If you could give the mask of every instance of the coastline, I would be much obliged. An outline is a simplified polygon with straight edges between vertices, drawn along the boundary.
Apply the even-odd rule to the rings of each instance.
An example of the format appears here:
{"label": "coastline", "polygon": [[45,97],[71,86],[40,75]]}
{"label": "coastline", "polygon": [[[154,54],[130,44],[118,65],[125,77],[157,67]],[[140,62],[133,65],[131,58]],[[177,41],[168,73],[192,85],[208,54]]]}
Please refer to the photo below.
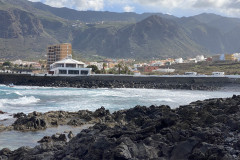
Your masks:
{"label": "coastline", "polygon": [[65,124],[76,126],[80,126],[89,123],[95,124],[94,126],[84,130],[67,142],[66,135],[61,134],[59,135],[47,136],[40,140],[40,145],[33,148],[26,147],[22,147],[14,151],[7,149],[0,150],[0,157],[3,159],[11,159],[15,157],[29,159],[62,159],[64,158],[71,159],[152,159],[156,158],[165,159],[240,159],[240,138],[238,132],[239,128],[240,102],[240,96],[233,95],[231,98],[216,98],[193,102],[188,105],[181,106],[176,109],[172,109],[168,106],[153,106],[148,107],[142,106],[137,106],[130,109],[117,111],[111,114],[109,111],[102,107],[94,112],[87,111],[69,112],[57,111],[45,113],[40,113],[34,112],[28,115],[22,114],[16,114],[15,117],[18,118],[13,127],[17,130],[38,130],[53,126]]}
{"label": "coastline", "polygon": [[116,75],[118,76],[108,75],[104,76],[94,75],[88,76],[68,77],[58,76],[60,77],[52,76],[32,76],[28,74],[1,74],[0,79],[0,84],[4,84],[7,85],[11,84],[18,85],[35,86],[56,87],[63,87],[86,88],[136,88],[159,89],[173,89],[196,90],[219,90],[225,87],[232,86],[232,85],[236,86],[240,88],[240,78],[216,77],[144,77],[126,76]]}

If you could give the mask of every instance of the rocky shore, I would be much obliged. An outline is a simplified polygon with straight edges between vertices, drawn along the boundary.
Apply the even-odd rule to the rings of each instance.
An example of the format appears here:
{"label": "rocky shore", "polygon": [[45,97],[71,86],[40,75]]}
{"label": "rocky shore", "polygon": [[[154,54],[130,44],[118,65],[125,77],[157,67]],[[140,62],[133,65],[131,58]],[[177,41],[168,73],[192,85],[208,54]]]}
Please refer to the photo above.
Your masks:
{"label": "rocky shore", "polygon": [[102,107],[94,112],[87,111],[71,112],[66,112],[60,111],[54,112],[40,113],[34,112],[27,115],[21,113],[14,115],[17,119],[12,126],[15,130],[20,130],[24,131],[44,129],[48,127],[65,124],[77,126],[91,123],[96,125],[82,131],[74,137],[70,132],[67,136],[71,139],[68,143],[66,135],[63,134],[43,137],[39,142],[40,144],[34,148],[22,147],[14,151],[5,148],[0,151],[0,159],[59,159],[69,159],[74,160],[78,159],[89,160],[97,160],[102,159],[109,160],[113,159],[122,160],[135,160],[139,159],[160,160],[203,160],[207,159],[212,160],[236,160],[240,159],[240,96],[235,95],[230,98],[211,99],[193,102],[188,105],[182,106],[176,109],[172,109],[168,106],[152,106],[148,107],[142,106],[137,106],[131,109],[118,111],[111,114],[110,112]]}
{"label": "rocky shore", "polygon": [[35,86],[58,87],[64,87],[87,88],[137,88],[160,89],[174,89],[197,90],[216,90],[233,84],[239,88],[240,80],[236,79],[232,79],[225,77],[158,77],[144,76],[136,77],[129,75],[130,76],[114,75],[116,76],[108,75],[96,75],[76,77],[64,77],[58,76],[60,77],[52,76],[39,76],[7,74],[1,74],[0,79],[0,84],[4,84],[8,85],[9,84],[20,85]]}

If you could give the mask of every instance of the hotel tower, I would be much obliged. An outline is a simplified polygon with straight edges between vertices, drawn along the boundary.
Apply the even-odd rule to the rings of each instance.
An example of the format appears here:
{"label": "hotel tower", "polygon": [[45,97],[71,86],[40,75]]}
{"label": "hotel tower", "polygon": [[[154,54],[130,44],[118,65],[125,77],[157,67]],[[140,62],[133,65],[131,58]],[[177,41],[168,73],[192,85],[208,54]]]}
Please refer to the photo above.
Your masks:
{"label": "hotel tower", "polygon": [[59,61],[65,58],[69,55],[72,55],[72,45],[69,43],[64,43],[62,44],[52,45],[48,46],[47,51],[47,68],[48,72],[50,69],[50,65],[57,61]]}

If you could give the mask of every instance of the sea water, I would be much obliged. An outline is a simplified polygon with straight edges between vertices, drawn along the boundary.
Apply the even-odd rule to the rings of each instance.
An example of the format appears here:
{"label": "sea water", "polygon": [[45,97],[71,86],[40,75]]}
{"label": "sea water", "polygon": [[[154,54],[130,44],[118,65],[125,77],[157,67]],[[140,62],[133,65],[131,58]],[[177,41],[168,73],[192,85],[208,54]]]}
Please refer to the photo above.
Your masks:
{"label": "sea water", "polygon": [[[21,112],[28,113],[35,111],[40,112],[55,111],[59,110],[70,111],[87,110],[94,111],[102,106],[103,106],[111,112],[124,109],[128,109],[137,105],[143,105],[147,106],[154,105],[168,105],[172,108],[180,107],[178,105],[186,105],[193,101],[202,100],[210,98],[226,97],[230,97],[234,94],[240,94],[240,92],[212,91],[181,90],[174,90],[152,89],[129,89],[125,88],[121,89],[120,88],[112,89],[103,88],[95,89],[71,88],[60,88],[44,87],[22,86],[9,87],[4,85],[0,85],[0,110],[1,110],[10,114]],[[6,118],[6,115],[0,115],[0,119]]]}
{"label": "sea water", "polygon": [[[20,112],[29,113],[35,111],[40,112],[55,111],[59,110],[70,111],[87,110],[94,111],[102,106],[103,106],[113,112],[118,110],[127,109],[140,105],[148,106],[153,105],[168,105],[172,108],[176,108],[182,105],[186,105],[194,101],[212,98],[218,98],[231,97],[233,94],[240,95],[240,91],[206,91],[184,90],[175,90],[153,89],[128,89],[124,88],[122,89],[118,88],[112,89],[103,88],[95,89],[71,88],[61,88],[43,87],[21,86],[8,87],[4,85],[0,85],[0,110],[8,113],[0,115],[0,124],[9,125],[13,122],[12,118],[12,114]],[[50,135],[54,133],[54,129],[50,132],[49,130],[37,132],[33,132],[25,133],[12,131],[10,132],[4,132],[0,133],[0,149],[6,146],[12,149],[19,147],[19,145],[24,145],[32,146],[36,145],[37,139],[42,138],[41,136],[45,134]],[[19,141],[18,137],[24,135],[27,137],[33,136],[34,141],[29,144],[29,141],[21,140]],[[4,119],[10,119],[6,121],[1,121]],[[9,144],[9,140],[11,140],[12,144]],[[16,140],[13,140],[15,136]]]}

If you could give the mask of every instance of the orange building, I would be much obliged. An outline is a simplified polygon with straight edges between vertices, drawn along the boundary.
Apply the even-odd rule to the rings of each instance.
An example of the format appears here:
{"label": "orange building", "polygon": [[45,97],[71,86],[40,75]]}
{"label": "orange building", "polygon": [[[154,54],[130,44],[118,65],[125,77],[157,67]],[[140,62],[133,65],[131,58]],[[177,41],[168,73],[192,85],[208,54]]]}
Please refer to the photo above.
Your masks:
{"label": "orange building", "polygon": [[53,45],[48,46],[47,51],[47,70],[50,70],[50,65],[57,61],[59,61],[67,57],[67,55],[72,55],[72,45],[69,43],[65,43],[61,44]]}
{"label": "orange building", "polygon": [[227,54],[223,55],[225,56],[225,61],[234,61],[235,59],[234,54]]}
{"label": "orange building", "polygon": [[151,71],[155,70],[160,68],[157,66],[145,66],[143,69],[144,72],[153,72]]}

